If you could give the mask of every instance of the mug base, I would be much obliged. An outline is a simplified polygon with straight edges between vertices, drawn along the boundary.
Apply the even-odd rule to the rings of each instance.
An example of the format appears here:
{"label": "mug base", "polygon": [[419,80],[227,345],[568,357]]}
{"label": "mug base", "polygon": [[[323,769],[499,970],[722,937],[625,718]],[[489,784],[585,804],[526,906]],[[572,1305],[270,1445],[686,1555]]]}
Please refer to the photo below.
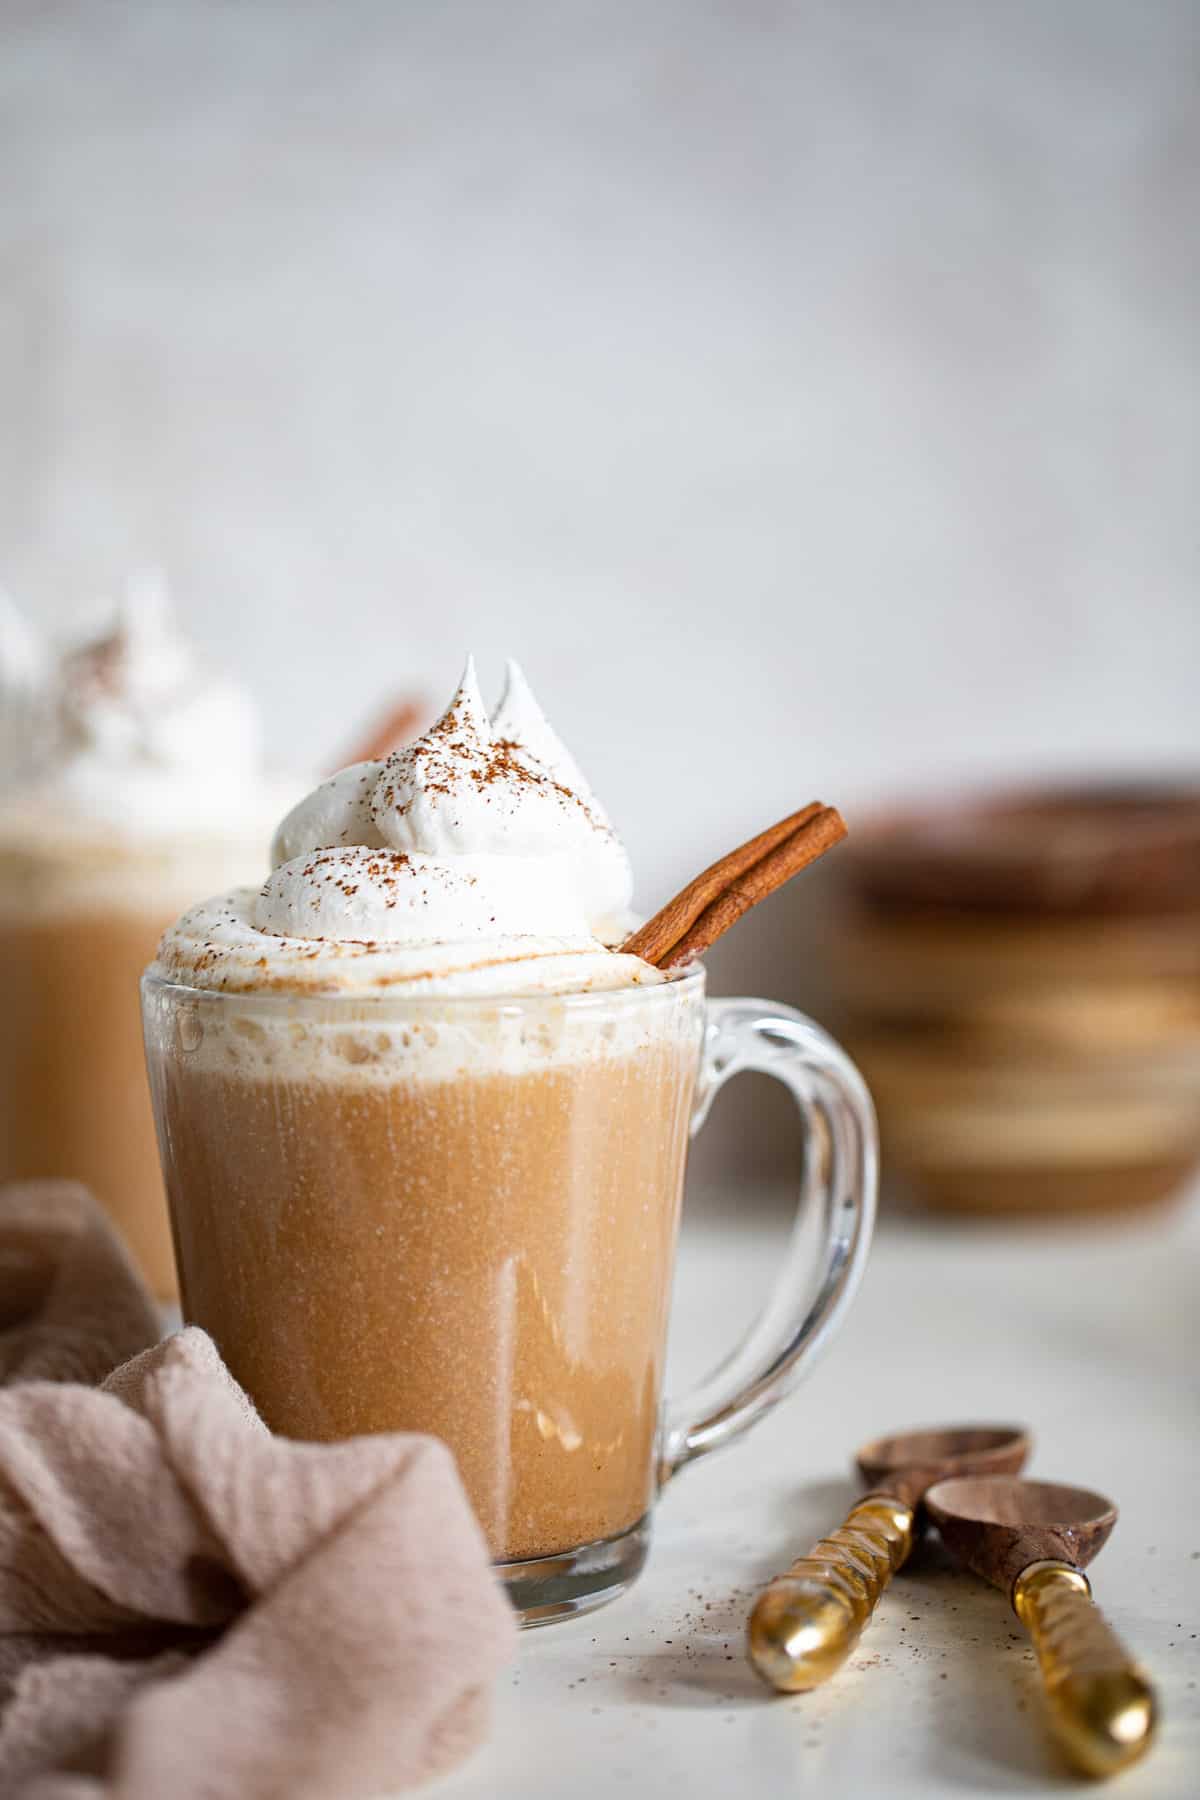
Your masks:
{"label": "mug base", "polygon": [[648,1514],[627,1530],[613,1537],[592,1542],[577,1549],[539,1558],[499,1563],[494,1566],[518,1615],[520,1627],[526,1629],[556,1623],[589,1612],[621,1596],[633,1582],[645,1563],[650,1541],[650,1522]]}

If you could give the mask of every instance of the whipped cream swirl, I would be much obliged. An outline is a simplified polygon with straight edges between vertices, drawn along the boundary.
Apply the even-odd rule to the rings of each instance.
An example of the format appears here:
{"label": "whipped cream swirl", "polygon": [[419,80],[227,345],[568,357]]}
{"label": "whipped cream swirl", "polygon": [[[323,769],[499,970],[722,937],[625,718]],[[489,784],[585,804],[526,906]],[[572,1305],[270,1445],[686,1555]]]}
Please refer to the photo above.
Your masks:
{"label": "whipped cream swirl", "polygon": [[3,735],[4,834],[89,841],[262,838],[264,805],[276,810],[281,788],[264,777],[257,711],[241,687],[204,669],[174,624],[160,577],[146,576],[131,584],[108,632],[56,658],[44,650],[10,613],[2,635],[4,708],[14,730]]}
{"label": "whipped cream swirl", "polygon": [[504,694],[489,718],[471,660],[444,715],[422,737],[381,761],[353,764],[320,785],[285,817],[274,836],[271,875],[258,895],[236,893],[186,915],[165,941],[159,958],[177,972],[216,986],[388,987],[404,981],[464,992],[514,979],[521,991],[619,985],[656,976],[640,960],[611,953],[631,927],[632,874],[627,854],[584,778],[546,720],[517,665],[510,662]]}
{"label": "whipped cream swirl", "polygon": [[456,938],[546,933],[616,941],[628,930],[632,880],[629,860],[606,817],[546,721],[516,664],[510,662],[506,690],[492,720],[487,717],[471,660],[448,710],[426,734],[380,763],[360,763],[340,772],[300,803],[279,826],[272,852],[274,871],[261,896],[255,919],[261,929],[286,936],[402,942],[445,942]]}

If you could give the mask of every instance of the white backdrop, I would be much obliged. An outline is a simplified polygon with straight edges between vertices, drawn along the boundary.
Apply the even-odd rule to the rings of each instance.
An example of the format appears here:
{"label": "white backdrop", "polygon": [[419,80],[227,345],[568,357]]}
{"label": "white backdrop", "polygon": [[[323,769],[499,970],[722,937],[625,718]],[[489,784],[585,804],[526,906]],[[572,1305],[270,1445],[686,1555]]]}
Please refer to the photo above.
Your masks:
{"label": "white backdrop", "polygon": [[41,2],[5,8],[0,66],[0,579],[49,627],[71,626],[135,563],[164,563],[203,644],[259,687],[277,757],[319,761],[390,690],[415,683],[442,698],[471,645],[492,684],[512,647],[625,831],[650,905],[700,859],[814,793],[852,805],[907,781],[999,769],[1200,761],[1198,227],[1200,6],[1163,0],[906,1],[440,0]]}

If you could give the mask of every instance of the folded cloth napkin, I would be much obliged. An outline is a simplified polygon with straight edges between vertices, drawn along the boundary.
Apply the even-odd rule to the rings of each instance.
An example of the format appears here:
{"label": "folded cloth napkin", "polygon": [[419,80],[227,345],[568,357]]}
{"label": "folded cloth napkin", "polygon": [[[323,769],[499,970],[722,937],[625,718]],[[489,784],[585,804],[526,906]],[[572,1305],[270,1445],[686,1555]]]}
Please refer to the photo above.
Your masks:
{"label": "folded cloth napkin", "polygon": [[450,1765],[477,1743],[485,1728],[491,1682],[514,1648],[515,1625],[447,1449],[431,1438],[395,1433],[313,1446],[272,1437],[202,1331],[189,1328],[159,1344],[157,1315],[137,1274],[90,1195],[72,1183],[42,1182],[0,1188],[0,1593],[0,1796],[39,1800],[343,1800],[393,1793]]}

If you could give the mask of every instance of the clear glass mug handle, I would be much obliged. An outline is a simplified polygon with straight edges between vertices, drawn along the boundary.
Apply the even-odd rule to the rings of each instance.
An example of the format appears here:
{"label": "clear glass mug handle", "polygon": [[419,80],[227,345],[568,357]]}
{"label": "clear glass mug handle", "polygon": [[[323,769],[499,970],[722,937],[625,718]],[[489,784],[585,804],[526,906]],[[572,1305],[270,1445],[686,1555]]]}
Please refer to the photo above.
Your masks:
{"label": "clear glass mug handle", "polygon": [[[789,1393],[835,1335],[853,1298],[864,1269],[874,1221],[878,1164],[874,1109],[862,1077],[840,1047],[808,1018],[791,1008],[752,999],[719,999],[708,1002],[705,1040],[693,1111],[692,1136],[702,1127],[717,1092],[737,1073],[754,1070],[776,1077],[792,1092],[805,1124],[805,1168],[791,1243],[765,1309],[732,1354],[680,1401],[667,1401],[658,1473],[663,1483],[689,1462],[739,1436]],[[815,1280],[803,1229],[813,1207],[820,1208],[825,1267]]]}

